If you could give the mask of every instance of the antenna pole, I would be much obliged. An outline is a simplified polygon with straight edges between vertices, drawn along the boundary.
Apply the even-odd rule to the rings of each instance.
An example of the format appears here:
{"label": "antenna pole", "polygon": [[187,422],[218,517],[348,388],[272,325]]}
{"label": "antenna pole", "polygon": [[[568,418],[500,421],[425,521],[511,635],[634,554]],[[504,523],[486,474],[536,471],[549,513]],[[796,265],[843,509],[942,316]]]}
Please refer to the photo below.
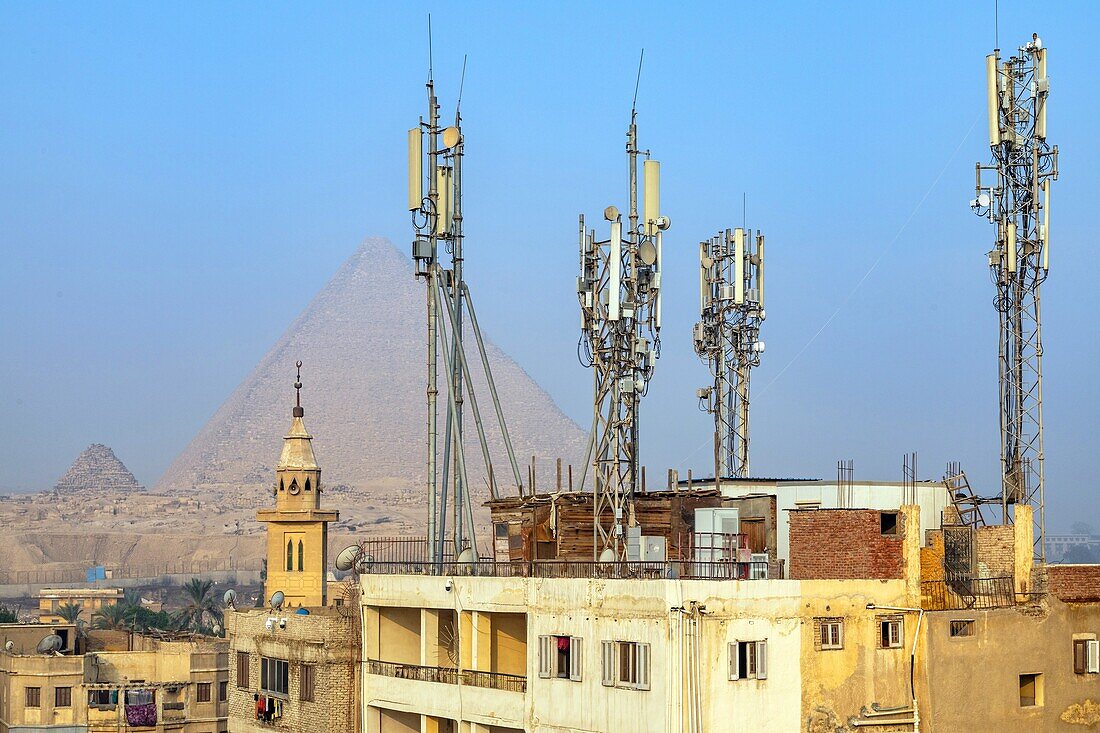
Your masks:
{"label": "antenna pole", "polygon": [[1011,508],[1019,504],[1033,507],[1035,557],[1045,561],[1045,490],[1042,399],[1041,287],[1049,273],[1049,199],[1051,183],[1058,178],[1058,146],[1050,146],[1045,135],[1049,86],[1047,75],[1047,50],[1035,34],[1009,60],[1001,62],[998,50],[987,57],[987,92],[989,111],[989,140],[993,161],[989,166],[977,165],[976,197],[970,206],[995,226],[995,245],[986,257],[997,292],[995,300],[999,321],[999,403],[1001,442],[1002,510],[1005,523],[1012,521]]}

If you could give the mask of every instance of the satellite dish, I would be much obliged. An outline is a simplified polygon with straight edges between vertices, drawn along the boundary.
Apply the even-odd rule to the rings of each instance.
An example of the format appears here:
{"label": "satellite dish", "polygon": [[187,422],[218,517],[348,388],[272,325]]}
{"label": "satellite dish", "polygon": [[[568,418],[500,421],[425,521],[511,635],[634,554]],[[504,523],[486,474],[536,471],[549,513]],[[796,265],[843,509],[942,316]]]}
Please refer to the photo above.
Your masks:
{"label": "satellite dish", "polygon": [[37,653],[42,654],[48,654],[59,651],[63,647],[64,641],[58,634],[50,634],[42,639],[38,644],[36,648]]}
{"label": "satellite dish", "polygon": [[990,197],[987,193],[983,193],[978,196],[977,201],[979,206],[984,207],[989,206],[990,202]]}
{"label": "satellite dish", "polygon": [[714,260],[707,256],[702,256],[700,260],[702,267],[709,269],[714,264]]}
{"label": "satellite dish", "polygon": [[212,628],[212,630],[215,636],[217,636],[221,634],[221,627],[219,624],[215,623]]}
{"label": "satellite dish", "polygon": [[642,262],[646,265],[652,265],[656,262],[657,256],[656,246],[653,243],[646,241],[639,246],[639,256]]}
{"label": "satellite dish", "polygon": [[238,596],[234,589],[228,589],[223,595],[223,601],[224,605],[231,608],[235,608],[235,604]]}
{"label": "satellite dish", "polygon": [[616,560],[615,551],[609,547],[604,549],[601,553],[599,557],[599,562],[604,563],[611,563]]}
{"label": "satellite dish", "polygon": [[5,644],[5,650],[9,652],[13,650],[15,646],[14,641],[10,640],[8,640]]}
{"label": "satellite dish", "polygon": [[671,221],[669,217],[665,216],[661,216],[656,219],[656,225],[658,229],[663,231],[668,229],[671,225]]}
{"label": "satellite dish", "polygon": [[341,571],[347,571],[351,570],[356,561],[357,556],[360,550],[357,545],[350,545],[340,552],[335,561],[336,568]]}
{"label": "satellite dish", "polygon": [[444,129],[443,134],[443,145],[445,149],[449,149],[458,145],[461,140],[461,134],[459,128],[452,126]]}
{"label": "satellite dish", "polygon": [[478,558],[473,548],[467,547],[461,551],[457,559],[458,564],[466,564],[472,567],[477,563]]}
{"label": "satellite dish", "polygon": [[618,221],[620,217],[620,213],[616,206],[611,205],[605,208],[603,213],[606,220],[610,222]]}
{"label": "satellite dish", "polygon": [[285,601],[285,594],[281,591],[275,591],[272,595],[269,601],[270,606],[275,609],[281,609],[283,604]]}

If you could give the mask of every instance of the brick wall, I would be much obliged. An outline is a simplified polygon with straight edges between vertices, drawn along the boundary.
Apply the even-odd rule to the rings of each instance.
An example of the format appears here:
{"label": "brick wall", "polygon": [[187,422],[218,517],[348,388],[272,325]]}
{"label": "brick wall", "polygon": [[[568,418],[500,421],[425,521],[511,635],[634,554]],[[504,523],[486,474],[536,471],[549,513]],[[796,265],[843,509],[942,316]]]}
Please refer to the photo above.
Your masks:
{"label": "brick wall", "polygon": [[896,534],[886,535],[881,534],[880,511],[865,509],[790,510],[790,566],[788,575],[792,579],[902,579],[904,570],[903,549],[905,516],[898,512]]}
{"label": "brick wall", "polygon": [[[356,674],[358,651],[358,617],[345,618],[333,608],[315,609],[309,616],[281,613],[276,616],[288,620],[285,628],[266,629],[266,620],[274,614],[266,611],[227,612],[226,627],[230,642],[229,665],[229,732],[267,731],[351,733],[357,729],[358,684]],[[282,718],[272,724],[256,721],[256,696],[260,691],[260,659],[264,656],[289,661],[289,693],[284,705]],[[314,665],[314,695],[312,701],[301,701],[302,664]],[[237,687],[237,651],[249,654],[249,683],[246,689]]]}
{"label": "brick wall", "polygon": [[1100,601],[1100,565],[1046,565],[1050,593],[1064,602],[1095,602]]}
{"label": "brick wall", "polygon": [[1014,575],[1015,557],[1014,545],[1015,539],[1013,525],[995,525],[976,528],[975,537],[976,575],[980,577],[997,577],[1010,576]]}

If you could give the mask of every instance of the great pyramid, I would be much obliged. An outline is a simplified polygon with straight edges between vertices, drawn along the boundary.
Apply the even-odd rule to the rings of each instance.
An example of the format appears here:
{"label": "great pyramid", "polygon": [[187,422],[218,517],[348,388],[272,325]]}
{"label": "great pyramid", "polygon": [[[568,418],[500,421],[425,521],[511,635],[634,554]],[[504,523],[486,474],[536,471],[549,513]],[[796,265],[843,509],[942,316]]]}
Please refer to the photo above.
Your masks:
{"label": "great pyramid", "polygon": [[[283,434],[289,426],[296,360],[304,361],[302,400],[329,495],[326,502],[345,512],[366,512],[368,505],[394,507],[402,504],[421,512],[425,477],[425,406],[424,285],[413,277],[411,262],[386,239],[369,238],[360,246],[160,478],[155,491],[204,496],[210,492],[255,493],[257,506],[270,499],[269,492]],[[486,345],[510,432],[526,480],[525,464],[536,455],[540,488],[551,484],[555,458],[576,464],[583,460],[586,435],[515,362],[491,343]],[[468,419],[466,454],[477,504],[488,497],[483,471],[473,470],[482,463],[472,419]],[[490,430],[495,472],[504,490],[513,490],[499,432]],[[477,397],[487,421],[492,415],[484,382],[478,379],[473,337],[467,338]],[[349,525],[378,522],[372,517],[359,517]]]}
{"label": "great pyramid", "polygon": [[101,444],[92,444],[81,453],[55,486],[55,490],[64,492],[83,491],[115,491],[121,493],[144,490],[143,486],[139,485],[134,476],[118,458],[108,446]]}

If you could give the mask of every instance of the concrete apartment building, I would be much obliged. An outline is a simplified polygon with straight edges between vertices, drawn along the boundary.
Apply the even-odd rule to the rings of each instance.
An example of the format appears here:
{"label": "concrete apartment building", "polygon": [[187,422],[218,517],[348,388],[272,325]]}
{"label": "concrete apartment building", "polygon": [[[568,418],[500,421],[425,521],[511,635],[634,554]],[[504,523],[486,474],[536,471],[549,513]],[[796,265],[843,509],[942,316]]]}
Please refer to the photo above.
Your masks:
{"label": "concrete apartment building", "polygon": [[[2,627],[0,634],[12,647],[0,652],[0,733],[62,732],[84,733],[138,730],[190,733],[220,733],[227,729],[228,664],[225,641],[211,638],[161,638],[119,631],[91,631],[77,633],[77,627],[68,625],[23,624]],[[56,652],[39,653],[37,643],[53,632],[64,639]]]}

